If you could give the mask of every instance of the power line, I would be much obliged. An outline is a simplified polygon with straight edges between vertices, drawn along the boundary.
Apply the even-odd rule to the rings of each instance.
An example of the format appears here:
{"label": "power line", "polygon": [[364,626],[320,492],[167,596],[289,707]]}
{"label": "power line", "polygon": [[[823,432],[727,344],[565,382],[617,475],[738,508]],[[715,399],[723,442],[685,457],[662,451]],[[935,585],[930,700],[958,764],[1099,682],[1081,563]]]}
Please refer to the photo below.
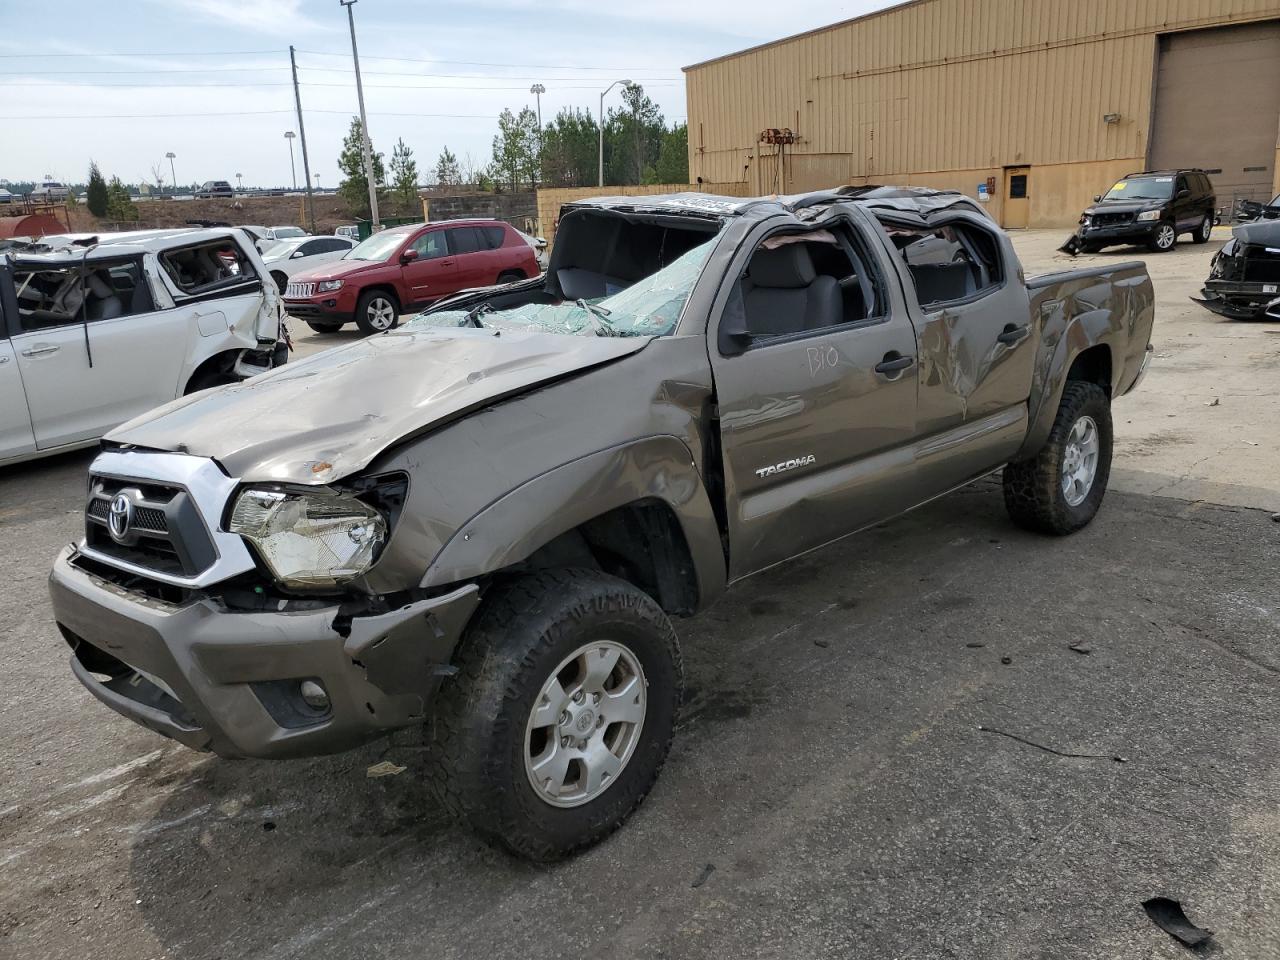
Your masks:
{"label": "power line", "polygon": [[0,54],[0,59],[30,58],[34,59],[61,58],[156,57],[199,56],[250,56],[278,54],[285,51],[277,49],[269,50],[237,51],[213,51],[159,52],[154,51],[136,52],[67,52]]}
{"label": "power line", "polygon": [[[96,120],[115,119],[174,119],[228,117],[238,117],[295,113],[290,109],[278,110],[242,111],[207,113],[165,113],[108,115],[104,114],[0,116],[0,121]],[[399,116],[406,117],[495,120],[497,114],[409,113],[373,111],[371,116]],[[349,115],[350,110],[308,109],[306,113]]]}
{"label": "power line", "polygon": [[[652,69],[652,65],[641,67],[603,66],[577,66],[565,64],[539,64],[462,61],[433,58],[420,58],[377,56],[370,55],[364,58],[370,60],[418,63],[435,63],[456,65],[542,69],[553,69],[630,72]],[[346,54],[320,51],[300,50],[297,52],[321,56],[342,57]],[[680,68],[672,66],[673,70]]]}
{"label": "power line", "polygon": [[243,73],[248,69],[256,71],[289,71],[289,67],[256,66],[251,68],[239,67],[224,67],[181,69],[117,70],[18,70],[0,71],[0,75],[16,75],[23,76],[46,75],[64,76],[69,75],[144,75],[167,74],[218,73],[234,72]]}

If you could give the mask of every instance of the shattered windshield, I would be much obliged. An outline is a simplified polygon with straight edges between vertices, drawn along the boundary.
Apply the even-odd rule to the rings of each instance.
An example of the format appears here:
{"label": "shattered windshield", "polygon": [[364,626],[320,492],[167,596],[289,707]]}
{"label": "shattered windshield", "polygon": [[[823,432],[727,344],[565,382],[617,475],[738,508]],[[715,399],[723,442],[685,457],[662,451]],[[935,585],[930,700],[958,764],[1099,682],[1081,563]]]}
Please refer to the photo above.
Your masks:
{"label": "shattered windshield", "polygon": [[613,295],[590,300],[564,301],[553,304],[527,304],[509,309],[483,311],[483,307],[443,311],[422,315],[405,324],[405,329],[428,327],[460,327],[475,324],[488,328],[580,335],[615,336],[662,336],[671,334],[715,241],[709,241],[688,251],[666,267]]}
{"label": "shattered windshield", "polygon": [[1104,196],[1104,201],[1120,200],[1124,201],[1165,200],[1172,196],[1173,177],[1157,177],[1153,178],[1130,179],[1118,182]]}

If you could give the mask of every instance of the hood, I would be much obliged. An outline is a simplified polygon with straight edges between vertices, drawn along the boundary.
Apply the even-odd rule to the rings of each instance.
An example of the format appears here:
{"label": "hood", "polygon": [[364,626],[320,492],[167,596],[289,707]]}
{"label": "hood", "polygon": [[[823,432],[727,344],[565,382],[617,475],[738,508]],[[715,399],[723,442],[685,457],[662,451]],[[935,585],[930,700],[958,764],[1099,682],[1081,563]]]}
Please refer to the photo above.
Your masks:
{"label": "hood", "polygon": [[317,484],[332,482],[365,467],[383,450],[459,417],[472,410],[566,376],[606,364],[643,349],[650,338],[592,337],[473,329],[426,329],[394,331],[335,348],[251,379],[173,401],[120,426],[105,437],[110,442],[213,458],[232,476],[246,480]]}
{"label": "hood", "polygon": [[1142,200],[1138,201],[1126,200],[1113,200],[1099,202],[1088,206],[1083,212],[1087,215],[1092,215],[1100,213],[1135,213],[1148,210],[1162,208],[1170,201],[1166,200]]}
{"label": "hood", "polygon": [[1232,233],[1234,237],[1244,243],[1276,248],[1280,248],[1280,220],[1262,220],[1237,225],[1232,228]]}
{"label": "hood", "polygon": [[293,281],[310,282],[344,278],[364,272],[381,270],[389,266],[395,265],[393,260],[379,262],[375,261],[341,259],[322,264],[300,271],[293,276]]}

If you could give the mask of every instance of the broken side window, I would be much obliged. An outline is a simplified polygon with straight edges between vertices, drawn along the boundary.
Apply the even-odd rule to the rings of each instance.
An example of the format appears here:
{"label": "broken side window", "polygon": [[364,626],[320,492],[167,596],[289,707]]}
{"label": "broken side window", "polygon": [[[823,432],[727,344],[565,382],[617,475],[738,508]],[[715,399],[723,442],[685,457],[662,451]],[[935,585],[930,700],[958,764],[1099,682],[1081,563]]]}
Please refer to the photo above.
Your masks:
{"label": "broken side window", "polygon": [[160,255],[159,262],[180,292],[189,296],[198,296],[239,286],[257,279],[257,273],[247,256],[231,238],[227,237],[191,246],[174,249]]}
{"label": "broken side window", "polygon": [[83,265],[75,264],[53,267],[18,264],[14,272],[14,283],[17,296],[19,328],[25,332],[47,329],[75,323],[115,319],[153,311],[154,303],[138,259],[117,261],[90,261]]}
{"label": "broken side window", "polygon": [[999,245],[990,232],[969,223],[954,222],[932,227],[915,227],[889,221],[882,224],[894,246],[907,265],[920,305],[926,307],[975,298],[998,288],[1004,281]]}

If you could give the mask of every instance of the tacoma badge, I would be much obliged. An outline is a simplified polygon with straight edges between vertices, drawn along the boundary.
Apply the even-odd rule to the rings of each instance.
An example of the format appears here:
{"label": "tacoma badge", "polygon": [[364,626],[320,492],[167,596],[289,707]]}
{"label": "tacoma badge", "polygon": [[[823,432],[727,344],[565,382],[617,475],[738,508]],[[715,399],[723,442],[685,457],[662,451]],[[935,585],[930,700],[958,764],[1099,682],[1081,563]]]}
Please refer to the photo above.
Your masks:
{"label": "tacoma badge", "polygon": [[815,455],[811,454],[792,459],[773,465],[760,468],[755,471],[758,477],[766,477],[816,463]]}

